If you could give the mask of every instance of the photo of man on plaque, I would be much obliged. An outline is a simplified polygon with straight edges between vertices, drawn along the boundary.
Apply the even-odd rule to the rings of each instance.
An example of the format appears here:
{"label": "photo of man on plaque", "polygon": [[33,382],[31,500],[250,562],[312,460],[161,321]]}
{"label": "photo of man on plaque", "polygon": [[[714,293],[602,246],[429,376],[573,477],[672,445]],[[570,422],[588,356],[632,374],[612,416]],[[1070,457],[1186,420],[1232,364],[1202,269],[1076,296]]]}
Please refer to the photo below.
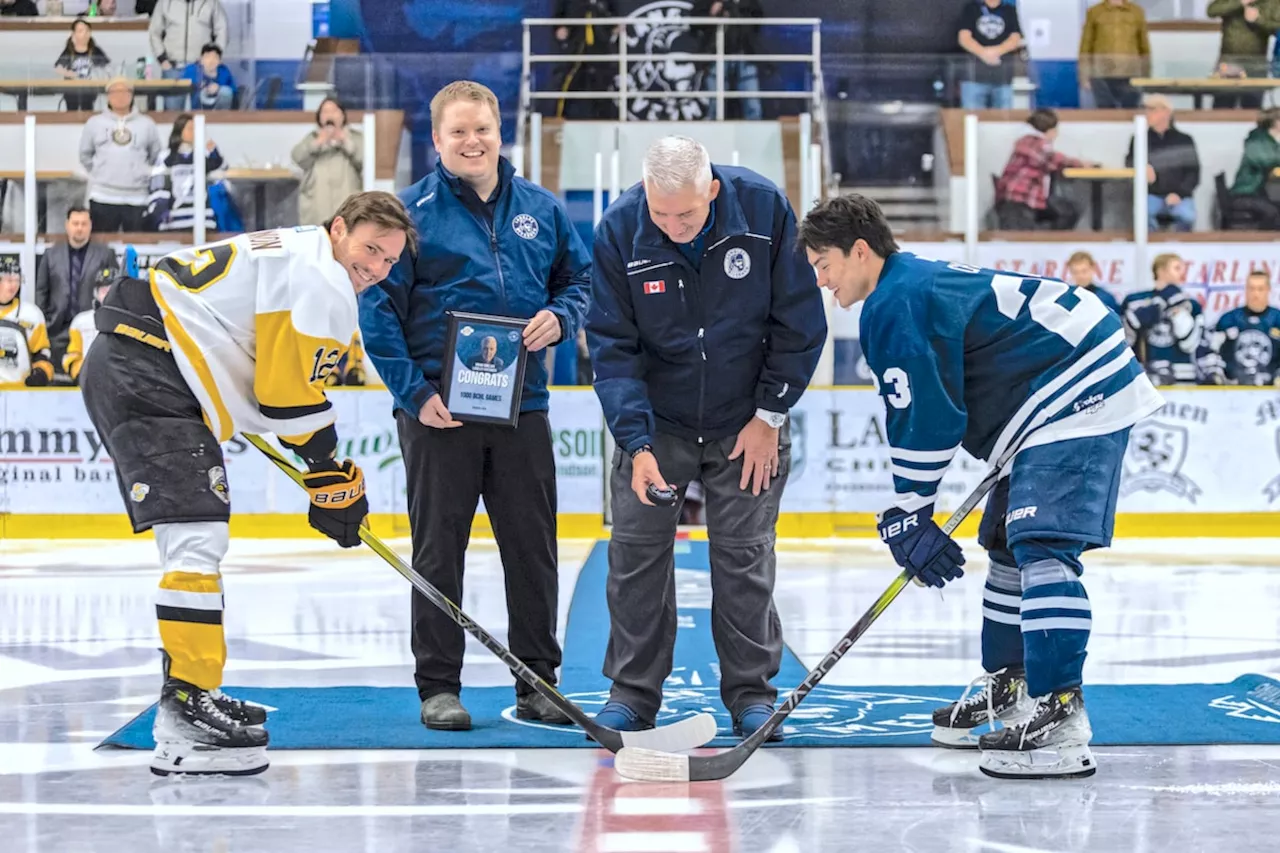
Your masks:
{"label": "photo of man on plaque", "polygon": [[441,389],[444,405],[457,421],[516,426],[519,416],[525,367],[525,349],[522,331],[528,322],[522,319],[455,312],[450,312],[446,353],[451,353],[452,369],[442,377]]}

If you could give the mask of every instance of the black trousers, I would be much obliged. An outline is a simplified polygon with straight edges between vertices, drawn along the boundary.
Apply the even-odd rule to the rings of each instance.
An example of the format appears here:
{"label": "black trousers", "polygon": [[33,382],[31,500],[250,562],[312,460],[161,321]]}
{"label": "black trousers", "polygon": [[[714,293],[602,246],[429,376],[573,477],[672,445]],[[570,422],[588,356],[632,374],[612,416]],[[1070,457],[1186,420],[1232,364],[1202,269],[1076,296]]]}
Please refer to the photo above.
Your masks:
{"label": "black trousers", "polygon": [[94,231],[104,233],[114,233],[122,231],[129,233],[141,232],[145,230],[144,223],[145,206],[106,204],[91,200],[89,204]]}
{"label": "black trousers", "polygon": [[1091,82],[1096,107],[1100,109],[1109,109],[1116,108],[1133,109],[1139,106],[1142,94],[1131,85],[1128,78],[1116,78],[1094,77]]}
{"label": "black trousers", "polygon": [[1006,230],[1069,230],[1074,227],[1079,217],[1079,210],[1071,200],[1057,196],[1050,196],[1046,201],[1046,208],[1037,211],[1026,204],[1008,201],[1000,202],[995,206],[1001,229]]}
{"label": "black trousers", "polygon": [[[555,684],[562,653],[556,637],[558,566],[555,465],[549,421],[546,412],[522,412],[517,428],[475,424],[443,430],[426,427],[402,410],[396,410],[396,420],[406,472],[414,570],[455,603],[462,603],[465,554],[479,497],[483,497],[502,559],[509,621],[508,648],[547,683]],[[421,700],[440,693],[459,693],[465,641],[464,630],[423,596],[413,590],[411,648],[415,658],[415,681]],[[533,694],[533,689],[517,679],[516,695]]]}

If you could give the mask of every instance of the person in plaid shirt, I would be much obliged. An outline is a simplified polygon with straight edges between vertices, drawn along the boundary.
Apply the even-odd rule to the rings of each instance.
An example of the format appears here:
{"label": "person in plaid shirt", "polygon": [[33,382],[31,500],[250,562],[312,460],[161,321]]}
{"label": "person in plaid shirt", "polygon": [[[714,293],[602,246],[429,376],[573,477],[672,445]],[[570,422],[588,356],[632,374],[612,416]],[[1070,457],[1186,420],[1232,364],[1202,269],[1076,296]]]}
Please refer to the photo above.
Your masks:
{"label": "person in plaid shirt", "polygon": [[1049,177],[1064,168],[1086,165],[1081,161],[1053,151],[1053,144],[1058,135],[1058,117],[1052,109],[1037,109],[1027,120],[1035,132],[1023,136],[1015,144],[1013,152],[996,184],[996,210],[1002,230],[1034,230],[1040,228],[1056,230],[1071,230],[1080,216],[1077,206],[1069,199],[1049,196]]}

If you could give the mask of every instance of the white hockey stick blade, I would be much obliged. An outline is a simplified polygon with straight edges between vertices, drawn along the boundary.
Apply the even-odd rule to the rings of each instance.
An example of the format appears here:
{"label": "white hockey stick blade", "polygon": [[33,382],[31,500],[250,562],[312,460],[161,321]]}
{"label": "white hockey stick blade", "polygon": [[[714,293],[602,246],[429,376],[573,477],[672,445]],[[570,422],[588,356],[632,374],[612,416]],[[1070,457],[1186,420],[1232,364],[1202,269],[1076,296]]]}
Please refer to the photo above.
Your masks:
{"label": "white hockey stick blade", "polygon": [[645,751],[654,750],[669,752],[678,752],[699,747],[713,739],[717,733],[717,725],[713,716],[706,713],[701,713],[682,719],[671,724],[648,730],[621,733],[624,748],[640,748]]}
{"label": "white hockey stick blade", "polygon": [[689,756],[671,754],[648,749],[625,746],[615,756],[615,769],[622,777],[638,781],[661,782],[689,782]]}

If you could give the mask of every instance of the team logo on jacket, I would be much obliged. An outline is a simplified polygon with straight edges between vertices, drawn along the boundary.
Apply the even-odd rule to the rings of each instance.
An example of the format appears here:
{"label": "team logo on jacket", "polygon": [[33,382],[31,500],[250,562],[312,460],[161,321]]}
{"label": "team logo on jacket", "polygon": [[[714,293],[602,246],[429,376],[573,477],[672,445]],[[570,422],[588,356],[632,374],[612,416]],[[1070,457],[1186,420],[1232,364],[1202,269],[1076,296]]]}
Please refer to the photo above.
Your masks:
{"label": "team logo on jacket", "polygon": [[726,254],[724,260],[724,271],[727,276],[733,279],[741,279],[749,274],[751,266],[750,256],[743,248],[730,248]]}
{"label": "team logo on jacket", "polygon": [[214,466],[208,470],[209,486],[210,490],[225,504],[229,504],[229,489],[224,468],[220,466]]}
{"label": "team logo on jacket", "polygon": [[1154,492],[1167,491],[1194,504],[1202,490],[1180,471],[1186,459],[1189,445],[1189,433],[1185,427],[1152,421],[1147,421],[1133,427],[1123,461],[1123,477],[1120,489],[1121,497],[1140,491]]}
{"label": "team logo on jacket", "polygon": [[665,280],[659,280],[657,281],[647,281],[643,283],[643,293],[648,295],[665,293]]}
{"label": "team logo on jacket", "polygon": [[529,240],[534,239],[537,235],[539,230],[537,221],[534,217],[528,214],[521,213],[514,217],[512,224],[513,229],[518,236]]}

